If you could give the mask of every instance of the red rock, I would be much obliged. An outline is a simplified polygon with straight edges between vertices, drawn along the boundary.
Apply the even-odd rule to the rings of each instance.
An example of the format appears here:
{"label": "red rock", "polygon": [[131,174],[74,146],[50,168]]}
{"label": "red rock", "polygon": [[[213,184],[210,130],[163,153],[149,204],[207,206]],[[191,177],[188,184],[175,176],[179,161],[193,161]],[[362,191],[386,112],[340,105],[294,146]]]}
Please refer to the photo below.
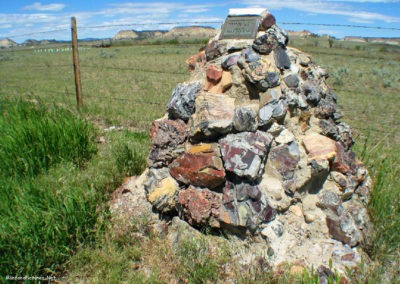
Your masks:
{"label": "red rock", "polygon": [[224,93],[227,90],[232,86],[232,76],[230,72],[224,71],[223,71],[220,79],[216,84],[215,81],[207,80],[204,87],[204,90],[208,91],[209,93],[218,94]]}
{"label": "red rock", "polygon": [[170,174],[176,179],[186,184],[191,184],[195,186],[207,187],[212,189],[222,184],[225,180],[225,173],[220,155],[214,151],[196,151],[192,149],[190,152],[185,153],[173,161],[169,166]]}
{"label": "red rock", "polygon": [[190,225],[202,225],[209,224],[215,227],[219,227],[219,222],[216,222],[216,218],[218,217],[219,213],[219,209],[221,205],[221,198],[218,194],[207,189],[198,189],[193,186],[189,186],[189,188],[185,190],[181,190],[178,196],[178,201],[181,205],[183,209],[183,215]]}
{"label": "red rock", "polygon": [[357,170],[361,165],[356,159],[354,152],[350,151],[345,151],[344,146],[343,148],[342,144],[337,142],[336,144],[337,152],[335,159],[333,160],[332,167],[333,170],[340,172],[344,174],[350,174],[355,175],[357,172]]}
{"label": "red rock", "polygon": [[207,80],[211,81],[215,83],[217,83],[221,80],[222,76],[222,74],[223,70],[218,68],[213,65],[209,65],[206,71]]}

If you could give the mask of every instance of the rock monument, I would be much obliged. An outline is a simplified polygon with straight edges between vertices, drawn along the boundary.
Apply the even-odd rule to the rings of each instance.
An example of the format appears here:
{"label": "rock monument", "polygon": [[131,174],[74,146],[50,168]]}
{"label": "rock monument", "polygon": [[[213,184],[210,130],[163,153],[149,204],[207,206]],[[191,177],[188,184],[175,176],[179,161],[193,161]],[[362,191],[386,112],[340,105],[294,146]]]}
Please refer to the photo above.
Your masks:
{"label": "rock monument", "polygon": [[337,109],[336,96],[326,83],[327,72],[313,62],[310,56],[296,49],[288,47],[288,35],[276,25],[275,17],[265,9],[231,9],[220,34],[209,41],[205,49],[188,60],[192,78],[186,83],[176,84],[166,108],[166,116],[153,122],[151,130],[151,151],[148,157],[148,169],[142,178],[147,199],[156,211],[167,216],[178,216],[195,228],[208,228],[231,233],[242,238],[257,236],[263,239],[269,263],[275,267],[283,263],[296,263],[306,267],[331,266],[340,271],[359,265],[362,256],[371,246],[371,225],[366,207],[372,185],[367,171],[351,150],[353,144],[352,129],[340,120],[342,116]]}

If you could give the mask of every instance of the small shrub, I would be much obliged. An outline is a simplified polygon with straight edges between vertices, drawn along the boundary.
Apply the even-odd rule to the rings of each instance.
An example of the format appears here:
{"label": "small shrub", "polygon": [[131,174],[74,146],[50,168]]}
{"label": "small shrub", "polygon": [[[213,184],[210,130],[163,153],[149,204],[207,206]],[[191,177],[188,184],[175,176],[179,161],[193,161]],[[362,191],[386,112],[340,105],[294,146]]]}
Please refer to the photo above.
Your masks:
{"label": "small shrub", "polygon": [[379,50],[379,52],[385,53],[389,51],[389,50],[386,46],[382,46]]}
{"label": "small shrub", "polygon": [[332,48],[335,41],[335,39],[331,38],[328,39],[329,48]]}
{"label": "small shrub", "polygon": [[213,257],[210,251],[209,246],[205,238],[189,238],[183,241],[179,248],[178,253],[179,269],[178,274],[181,279],[185,280],[189,283],[204,283],[208,281],[216,281],[218,277],[218,269],[219,265],[217,259]]}
{"label": "small shrub", "polygon": [[384,80],[383,83],[383,87],[386,88],[390,88],[392,85],[390,80]]}

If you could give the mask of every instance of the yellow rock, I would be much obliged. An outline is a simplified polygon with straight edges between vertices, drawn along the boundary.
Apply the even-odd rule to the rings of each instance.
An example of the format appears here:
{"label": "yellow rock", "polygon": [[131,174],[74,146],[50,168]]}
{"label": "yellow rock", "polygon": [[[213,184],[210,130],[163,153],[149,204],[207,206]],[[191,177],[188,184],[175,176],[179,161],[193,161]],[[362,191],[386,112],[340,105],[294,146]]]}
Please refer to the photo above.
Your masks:
{"label": "yellow rock", "polygon": [[178,190],[179,186],[175,179],[171,177],[167,177],[159,182],[158,186],[148,195],[148,199],[151,204],[156,203],[161,199],[165,198],[165,197],[169,198],[173,198],[175,194]]}
{"label": "yellow rock", "polygon": [[185,152],[188,153],[194,154],[201,153],[206,153],[210,152],[211,153],[213,152],[219,155],[219,151],[218,144],[214,143],[210,144],[208,143],[204,143],[194,144],[186,143],[185,146]]}

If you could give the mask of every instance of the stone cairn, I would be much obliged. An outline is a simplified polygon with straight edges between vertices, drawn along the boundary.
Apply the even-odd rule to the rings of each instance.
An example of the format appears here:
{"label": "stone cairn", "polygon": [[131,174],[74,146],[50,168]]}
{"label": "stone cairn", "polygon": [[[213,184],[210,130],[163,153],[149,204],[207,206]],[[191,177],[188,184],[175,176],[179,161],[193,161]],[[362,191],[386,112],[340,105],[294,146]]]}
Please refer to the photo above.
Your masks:
{"label": "stone cairn", "polygon": [[156,211],[167,216],[178,216],[194,227],[222,230],[244,238],[248,236],[261,236],[267,245],[270,264],[277,266],[282,262],[297,263],[307,267],[332,264],[335,269],[345,272],[345,267],[356,267],[367,249],[371,246],[371,226],[366,208],[371,188],[371,180],[365,167],[356,158],[351,149],[354,142],[351,128],[339,119],[343,116],[337,111],[336,96],[326,83],[327,73],[313,62],[309,55],[288,46],[288,35],[276,25],[274,16],[265,11],[262,15],[255,39],[220,39],[220,34],[210,40],[206,48],[188,60],[192,75],[189,82],[177,84],[167,105],[167,114],[154,122],[151,129],[151,151],[148,158],[149,169],[145,173],[144,186],[148,200]]}

